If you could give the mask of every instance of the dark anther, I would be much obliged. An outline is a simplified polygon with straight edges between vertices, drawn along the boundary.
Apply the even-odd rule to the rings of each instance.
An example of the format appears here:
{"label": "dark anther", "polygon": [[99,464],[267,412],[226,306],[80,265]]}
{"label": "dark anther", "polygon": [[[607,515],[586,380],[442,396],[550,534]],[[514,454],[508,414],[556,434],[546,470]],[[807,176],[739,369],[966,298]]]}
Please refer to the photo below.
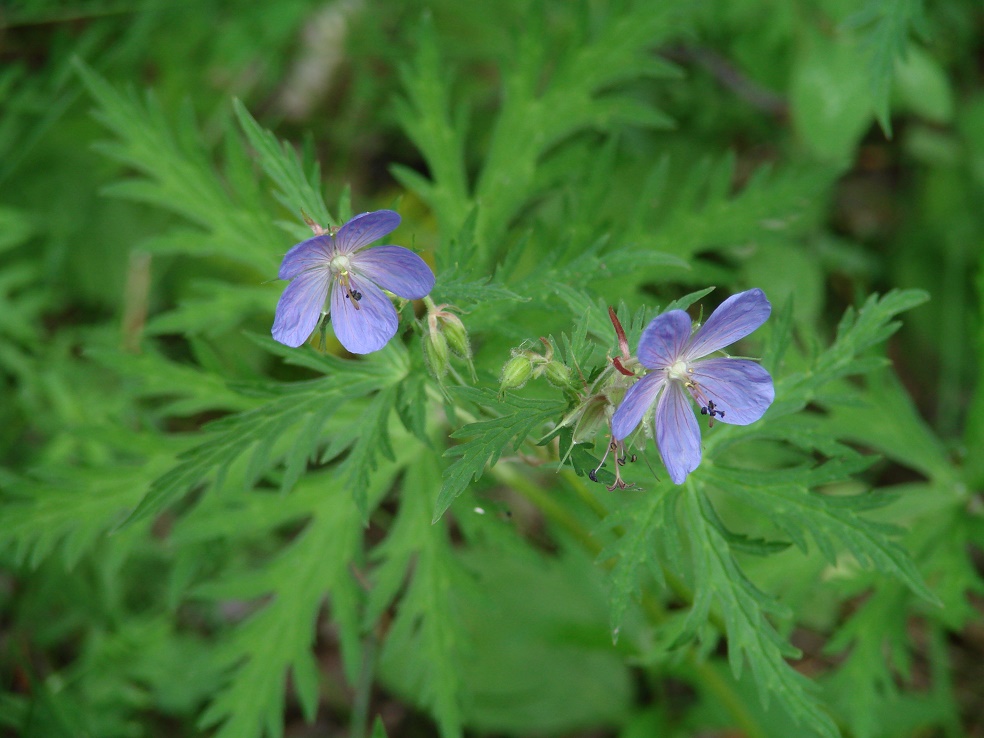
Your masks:
{"label": "dark anther", "polygon": [[592,470],[588,472],[588,475],[590,480],[597,483],[598,481],[596,473],[596,470]]}
{"label": "dark anther", "polygon": [[347,296],[356,301],[360,301],[363,297],[362,293],[357,290],[353,290],[349,292],[348,291]]}
{"label": "dark anther", "polygon": [[637,456],[638,455],[635,454],[631,455],[630,460],[632,462],[636,462],[637,460]]}
{"label": "dark anther", "polygon": [[620,458],[616,457],[616,461],[619,466],[624,466],[626,462],[626,457],[624,456]]}
{"label": "dark anther", "polygon": [[709,415],[713,419],[716,415],[722,418],[724,417],[725,413],[723,410],[716,409],[715,404],[712,400],[709,400],[706,407],[701,407],[701,415]]}

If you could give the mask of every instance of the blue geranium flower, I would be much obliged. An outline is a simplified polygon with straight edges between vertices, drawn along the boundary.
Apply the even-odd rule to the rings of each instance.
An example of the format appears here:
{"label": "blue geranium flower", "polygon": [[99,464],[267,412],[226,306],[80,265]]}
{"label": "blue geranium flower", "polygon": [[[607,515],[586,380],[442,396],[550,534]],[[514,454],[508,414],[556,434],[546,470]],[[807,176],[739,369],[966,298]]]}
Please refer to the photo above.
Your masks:
{"label": "blue geranium flower", "polygon": [[404,247],[386,245],[364,249],[371,243],[393,231],[400,223],[400,216],[389,209],[358,214],[339,228],[323,232],[292,247],[285,255],[278,274],[280,279],[291,280],[278,302],[272,333],[275,340],[292,347],[303,344],[317,325],[323,313],[329,312],[336,336],[343,346],[352,353],[363,354],[380,350],[395,334],[398,327],[398,315],[385,289],[404,299],[420,299],[429,293],[436,281],[433,272],[419,256]]}
{"label": "blue geranium flower", "polygon": [[697,332],[692,334],[692,321],[683,310],[673,310],[657,316],[642,333],[638,349],[638,359],[650,371],[630,388],[612,418],[612,430],[615,441],[625,440],[655,403],[655,436],[662,459],[672,481],[680,485],[701,461],[701,435],[694,411],[687,398],[688,393],[697,402],[702,414],[729,424],[746,425],[759,419],[774,400],[773,382],[769,372],[753,361],[728,357],[702,358],[746,336],[763,324],[770,314],[771,306],[760,288],[732,295],[720,305]]}

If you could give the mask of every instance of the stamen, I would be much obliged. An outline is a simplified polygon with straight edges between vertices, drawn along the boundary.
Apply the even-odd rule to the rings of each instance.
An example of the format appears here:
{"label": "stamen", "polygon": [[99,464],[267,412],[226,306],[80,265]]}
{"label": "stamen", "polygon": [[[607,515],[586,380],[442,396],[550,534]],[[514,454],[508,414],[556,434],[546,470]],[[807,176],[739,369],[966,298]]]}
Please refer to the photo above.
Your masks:
{"label": "stamen", "polygon": [[700,408],[701,415],[709,416],[709,428],[713,427],[715,415],[723,419],[725,416],[725,411],[717,408],[715,402],[709,399],[705,399],[704,393],[698,383],[691,379],[685,382],[684,385]]}
{"label": "stamen", "polygon": [[716,408],[713,400],[708,400],[707,405],[701,407],[701,414],[710,416],[708,427],[713,427],[713,420],[716,415],[723,419],[725,415],[725,411]]}
{"label": "stamen", "polygon": [[[593,482],[598,482],[597,474],[604,464],[610,452],[615,452],[615,482],[611,485],[606,487],[608,491],[612,491],[617,488],[624,489],[634,487],[634,483],[628,483],[621,479],[620,474],[620,467],[625,464],[625,460],[624,445],[619,441],[612,440],[609,444],[604,456],[596,469],[589,471],[588,476]],[[617,455],[620,446],[623,450],[622,456]],[[635,455],[633,455],[631,460],[635,461]]]}
{"label": "stamen", "polygon": [[589,477],[592,481],[597,482],[597,473],[602,467],[607,459],[608,455],[617,445],[615,441],[612,441],[607,448],[605,453],[598,466],[593,471],[589,472]]}
{"label": "stamen", "polygon": [[360,310],[359,302],[363,296],[361,292],[351,287],[350,274],[347,269],[339,272],[338,277],[339,283],[345,291],[345,296],[352,304],[356,310]]}

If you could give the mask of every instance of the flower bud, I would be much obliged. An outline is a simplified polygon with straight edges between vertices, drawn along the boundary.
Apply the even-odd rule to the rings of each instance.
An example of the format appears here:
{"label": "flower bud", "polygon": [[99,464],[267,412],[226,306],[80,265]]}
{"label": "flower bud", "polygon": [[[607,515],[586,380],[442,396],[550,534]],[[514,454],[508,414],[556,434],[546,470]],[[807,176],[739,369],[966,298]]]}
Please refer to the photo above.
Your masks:
{"label": "flower bud", "polygon": [[517,354],[507,361],[503,368],[500,381],[500,392],[507,389],[514,389],[523,387],[532,375],[532,364],[529,358],[522,354]]}
{"label": "flower bud", "polygon": [[542,367],[542,373],[553,386],[563,389],[572,389],[571,372],[569,368],[561,362],[555,361],[549,361]]}
{"label": "flower bud", "polygon": [[470,344],[467,332],[461,320],[456,316],[450,313],[446,312],[440,317],[443,324],[443,332],[450,350],[456,355],[467,360],[471,359],[471,351]]}
{"label": "flower bud", "polygon": [[448,342],[443,333],[428,331],[424,337],[424,355],[429,368],[433,376],[439,380],[448,372],[450,364]]}

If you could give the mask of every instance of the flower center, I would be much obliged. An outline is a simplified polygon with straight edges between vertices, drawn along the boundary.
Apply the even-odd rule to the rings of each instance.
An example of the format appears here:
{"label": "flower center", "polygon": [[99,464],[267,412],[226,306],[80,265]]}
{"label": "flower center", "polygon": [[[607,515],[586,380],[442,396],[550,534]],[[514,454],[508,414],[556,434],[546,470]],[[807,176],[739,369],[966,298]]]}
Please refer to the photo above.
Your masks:
{"label": "flower center", "polygon": [[676,380],[683,383],[684,387],[698,404],[701,414],[709,417],[709,427],[713,426],[713,421],[716,415],[723,419],[726,411],[716,405],[714,401],[706,397],[703,389],[693,377],[693,371],[684,360],[678,360],[666,369],[668,379]]}
{"label": "flower center", "polygon": [[337,280],[340,287],[344,292],[344,297],[348,299],[355,310],[360,310],[359,301],[363,299],[363,294],[353,287],[350,274],[351,262],[349,256],[342,254],[336,254],[329,260],[329,268]]}
{"label": "flower center", "polygon": [[686,362],[682,360],[678,360],[670,366],[667,370],[668,377],[688,384],[690,381],[688,366]]}
{"label": "flower center", "polygon": [[336,274],[346,274],[350,268],[350,259],[347,255],[341,254],[336,254],[331,259],[329,263],[330,269]]}

